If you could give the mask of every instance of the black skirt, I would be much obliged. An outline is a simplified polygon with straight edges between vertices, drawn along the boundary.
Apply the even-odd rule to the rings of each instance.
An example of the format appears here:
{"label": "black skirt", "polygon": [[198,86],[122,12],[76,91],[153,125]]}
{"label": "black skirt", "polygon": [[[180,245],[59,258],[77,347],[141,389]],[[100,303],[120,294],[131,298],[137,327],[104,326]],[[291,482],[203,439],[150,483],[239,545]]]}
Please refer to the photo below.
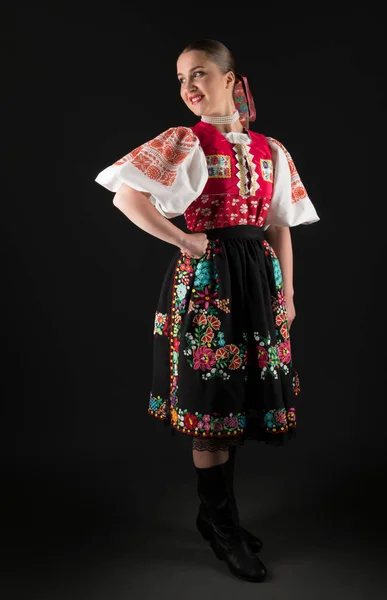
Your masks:
{"label": "black skirt", "polygon": [[279,446],[295,435],[296,420],[295,399],[300,390],[298,375],[293,367],[282,276],[279,261],[266,239],[262,228],[248,225],[206,230],[209,241],[206,254],[200,259],[191,258],[179,250],[166,271],[155,316],[153,362],[153,377],[148,412],[181,433],[202,438],[238,438],[239,444],[251,439]]}

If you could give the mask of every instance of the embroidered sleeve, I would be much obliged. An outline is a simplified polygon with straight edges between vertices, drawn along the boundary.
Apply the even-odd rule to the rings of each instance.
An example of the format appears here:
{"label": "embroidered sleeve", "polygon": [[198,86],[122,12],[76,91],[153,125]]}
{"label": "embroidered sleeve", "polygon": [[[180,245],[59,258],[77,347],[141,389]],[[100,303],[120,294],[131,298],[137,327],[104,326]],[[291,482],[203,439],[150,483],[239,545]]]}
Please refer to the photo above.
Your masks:
{"label": "embroidered sleeve", "polygon": [[206,159],[197,137],[189,127],[175,127],[167,130],[151,140],[134,149],[98,174],[95,181],[112,192],[117,192],[122,183],[140,191],[151,193],[151,202],[161,214],[167,218],[173,218],[183,214],[188,207],[202,192],[208,177],[208,173]]}
{"label": "embroidered sleeve", "polygon": [[290,154],[287,150],[278,140],[268,137],[268,142],[271,149],[274,168],[274,176],[273,193],[265,224],[265,229],[270,225],[289,226],[289,227],[301,224],[310,224],[320,220],[303,184]]}

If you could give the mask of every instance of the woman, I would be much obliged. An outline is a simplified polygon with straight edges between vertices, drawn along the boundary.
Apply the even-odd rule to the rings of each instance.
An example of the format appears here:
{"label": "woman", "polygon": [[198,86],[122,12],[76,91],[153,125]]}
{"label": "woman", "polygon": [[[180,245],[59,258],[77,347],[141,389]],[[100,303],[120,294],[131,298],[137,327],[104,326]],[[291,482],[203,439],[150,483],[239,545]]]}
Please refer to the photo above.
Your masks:
{"label": "woman", "polygon": [[[246,78],[238,74],[230,51],[219,41],[201,40],[186,47],[177,59],[177,71],[183,102],[200,119],[194,127],[173,127],[134,150],[99,173],[95,181],[115,193],[113,204],[141,229],[179,248],[166,273],[155,316],[153,381],[148,412],[181,433],[192,436],[194,465],[197,473],[200,504],[196,525],[219,559],[224,559],[233,574],[249,581],[263,581],[268,571],[257,556],[263,542],[240,526],[233,488],[233,475],[236,446],[248,439],[278,445],[294,436],[296,423],[294,398],[299,392],[298,376],[292,365],[289,329],[295,317],[293,298],[292,247],[289,227],[319,220],[289,154],[281,143],[249,129],[249,121],[255,120],[255,107]],[[183,213],[189,232],[183,232],[169,220]]]}

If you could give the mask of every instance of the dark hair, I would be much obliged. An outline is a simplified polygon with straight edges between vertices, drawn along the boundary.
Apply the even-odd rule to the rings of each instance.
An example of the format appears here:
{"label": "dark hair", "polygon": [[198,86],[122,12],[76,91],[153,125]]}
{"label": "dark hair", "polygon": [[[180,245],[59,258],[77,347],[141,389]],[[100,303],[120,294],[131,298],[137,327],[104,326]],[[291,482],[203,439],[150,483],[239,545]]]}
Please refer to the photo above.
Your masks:
{"label": "dark hair", "polygon": [[230,50],[222,43],[218,41],[210,39],[202,39],[191,43],[185,47],[181,54],[191,51],[201,51],[205,52],[210,60],[216,64],[223,74],[232,71],[237,79],[237,74],[235,60]]}

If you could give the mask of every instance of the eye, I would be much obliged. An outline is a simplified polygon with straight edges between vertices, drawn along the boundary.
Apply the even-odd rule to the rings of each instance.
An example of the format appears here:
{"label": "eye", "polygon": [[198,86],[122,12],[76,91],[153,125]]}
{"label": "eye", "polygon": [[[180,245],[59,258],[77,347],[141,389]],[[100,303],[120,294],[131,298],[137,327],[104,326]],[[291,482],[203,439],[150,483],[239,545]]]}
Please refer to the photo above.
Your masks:
{"label": "eye", "polygon": [[[193,73],[193,77],[196,78],[197,74],[199,76],[205,75],[205,72],[201,71],[196,71]],[[178,78],[178,82],[179,81],[181,85],[185,82],[185,78]]]}

